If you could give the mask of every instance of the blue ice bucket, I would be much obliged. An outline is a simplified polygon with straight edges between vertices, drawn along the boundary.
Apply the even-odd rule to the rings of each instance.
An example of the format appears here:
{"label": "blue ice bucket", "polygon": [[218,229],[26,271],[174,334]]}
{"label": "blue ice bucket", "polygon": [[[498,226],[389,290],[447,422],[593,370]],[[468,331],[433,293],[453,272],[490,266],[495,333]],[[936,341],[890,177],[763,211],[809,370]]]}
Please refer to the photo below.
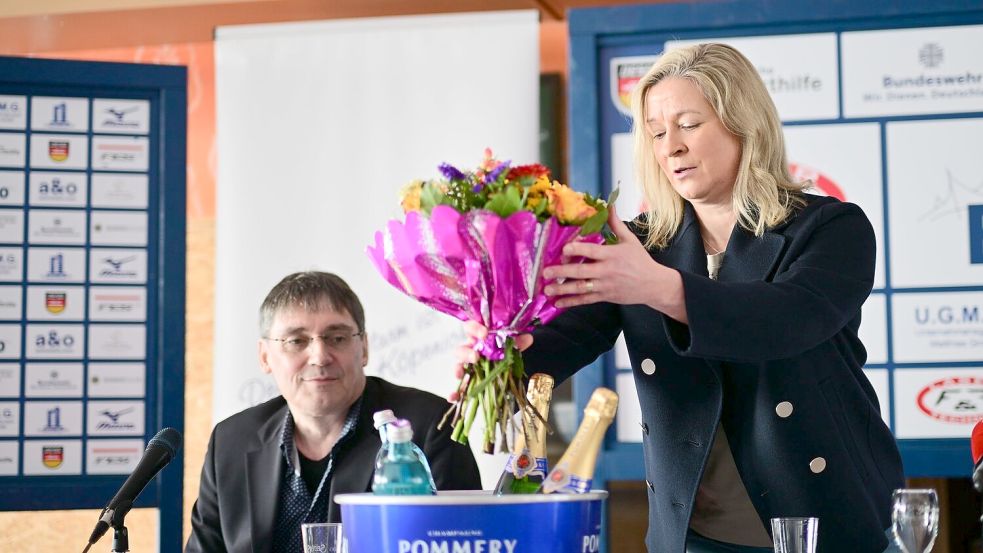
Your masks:
{"label": "blue ice bucket", "polygon": [[435,496],[389,496],[366,493],[336,495],[334,499],[341,506],[344,531],[349,544],[349,553],[451,553],[455,552],[484,553],[592,553],[600,550],[600,537],[602,506],[608,495],[607,491],[593,491],[585,494],[517,495],[496,496],[491,491],[440,492]]}

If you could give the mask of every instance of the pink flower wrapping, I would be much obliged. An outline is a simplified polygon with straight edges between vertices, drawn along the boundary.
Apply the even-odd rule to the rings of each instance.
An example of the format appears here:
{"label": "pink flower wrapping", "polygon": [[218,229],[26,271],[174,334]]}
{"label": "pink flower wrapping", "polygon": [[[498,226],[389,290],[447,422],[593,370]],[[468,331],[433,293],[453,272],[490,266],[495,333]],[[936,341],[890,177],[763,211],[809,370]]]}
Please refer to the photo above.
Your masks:
{"label": "pink flower wrapping", "polygon": [[[497,361],[504,357],[502,342],[504,337],[533,330],[533,322],[546,323],[560,313],[554,299],[543,295],[542,268],[562,262],[562,246],[578,238],[579,227],[559,225],[553,217],[540,224],[532,212],[521,211],[503,219],[491,211],[477,210],[462,214],[448,206],[436,206],[428,219],[419,212],[408,212],[405,223],[392,219],[384,230],[376,233],[374,246],[369,246],[368,253],[382,276],[395,287],[420,302],[463,321],[472,320],[482,323],[490,331],[489,338],[476,349],[486,358]],[[597,233],[578,239],[593,243],[603,243],[602,234]]]}
{"label": "pink flower wrapping", "polygon": [[[506,360],[513,335],[531,331],[536,324],[549,322],[562,311],[555,304],[555,299],[544,295],[543,267],[579,261],[563,258],[562,249],[568,242],[579,240],[598,244],[605,242],[601,232],[579,237],[581,227],[560,225],[553,216],[540,223],[531,211],[519,211],[504,219],[492,211],[478,209],[462,213],[450,206],[438,205],[433,208],[429,218],[417,210],[407,213],[405,222],[393,220],[375,235],[375,243],[367,248],[370,257],[380,273],[389,283],[411,297],[435,309],[464,321],[478,321],[489,330],[488,338],[474,347],[482,357],[492,362],[488,372],[478,378],[500,374],[508,368],[496,366]],[[498,414],[486,412],[486,425],[493,428]],[[509,382],[498,388],[498,393],[516,393]]]}

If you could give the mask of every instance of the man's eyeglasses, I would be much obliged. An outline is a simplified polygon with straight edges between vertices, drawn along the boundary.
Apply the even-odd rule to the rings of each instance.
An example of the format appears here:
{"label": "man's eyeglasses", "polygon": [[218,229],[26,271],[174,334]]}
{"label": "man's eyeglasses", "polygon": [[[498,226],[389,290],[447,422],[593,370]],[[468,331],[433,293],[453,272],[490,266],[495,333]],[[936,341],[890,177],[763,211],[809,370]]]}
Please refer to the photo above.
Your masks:
{"label": "man's eyeglasses", "polygon": [[272,341],[279,342],[284,352],[291,353],[299,353],[305,351],[314,341],[318,339],[322,340],[327,348],[335,352],[340,352],[347,351],[356,338],[363,335],[363,332],[350,333],[348,332],[334,332],[328,334],[317,336],[303,336],[284,338],[263,338]]}

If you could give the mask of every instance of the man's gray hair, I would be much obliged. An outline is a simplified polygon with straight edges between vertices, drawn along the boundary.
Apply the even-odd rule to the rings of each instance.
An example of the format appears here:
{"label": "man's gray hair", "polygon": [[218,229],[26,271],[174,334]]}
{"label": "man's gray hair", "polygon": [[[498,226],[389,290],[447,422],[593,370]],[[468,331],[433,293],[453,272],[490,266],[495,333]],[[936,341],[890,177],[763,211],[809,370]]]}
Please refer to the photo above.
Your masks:
{"label": "man's gray hair", "polygon": [[260,332],[262,337],[267,337],[277,314],[287,309],[300,308],[312,312],[327,308],[340,312],[347,312],[354,320],[360,333],[364,331],[364,309],[357,296],[343,279],[332,273],[316,271],[307,271],[290,274],[273,287],[264,300],[260,309]]}

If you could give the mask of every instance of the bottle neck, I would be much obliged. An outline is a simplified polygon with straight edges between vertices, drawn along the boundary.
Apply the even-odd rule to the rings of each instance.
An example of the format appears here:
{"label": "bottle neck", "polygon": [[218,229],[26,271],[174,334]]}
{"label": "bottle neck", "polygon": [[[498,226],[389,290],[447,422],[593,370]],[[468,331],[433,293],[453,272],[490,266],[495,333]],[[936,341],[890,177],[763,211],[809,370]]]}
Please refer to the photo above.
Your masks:
{"label": "bottle neck", "polygon": [[586,414],[573,439],[558,464],[567,464],[569,472],[582,477],[591,478],[593,474],[597,457],[604,434],[611,421],[595,415]]}

